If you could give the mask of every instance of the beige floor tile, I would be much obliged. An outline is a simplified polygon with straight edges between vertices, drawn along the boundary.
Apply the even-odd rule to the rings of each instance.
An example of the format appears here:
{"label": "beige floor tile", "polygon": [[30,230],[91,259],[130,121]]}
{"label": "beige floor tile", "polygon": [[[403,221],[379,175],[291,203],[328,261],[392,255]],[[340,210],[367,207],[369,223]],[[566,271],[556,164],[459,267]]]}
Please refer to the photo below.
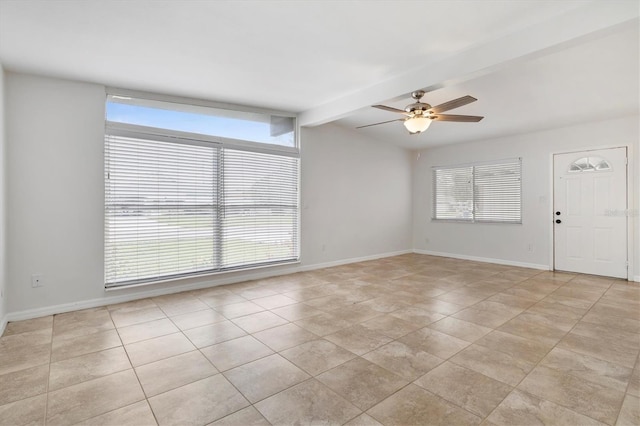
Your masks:
{"label": "beige floor tile", "polygon": [[172,321],[167,318],[162,318],[164,319],[155,320],[124,327],[117,329],[119,335],[124,345],[127,344],[175,333],[180,331],[174,324]]}
{"label": "beige floor tile", "polygon": [[47,415],[47,423],[52,425],[61,424],[73,424],[143,400],[144,395],[133,370],[127,370],[115,374],[74,385],[49,393]]}
{"label": "beige floor tile", "polygon": [[403,378],[412,381],[423,375],[445,361],[417,347],[412,347],[398,341],[394,341],[383,346],[363,356],[367,360],[382,367]]}
{"label": "beige floor tile", "polygon": [[205,378],[214,375],[218,373],[217,369],[198,351],[194,351],[140,366],[135,369],[139,380],[147,397],[153,396]]}
{"label": "beige floor tile", "polygon": [[254,403],[303,381],[309,378],[309,375],[284,358],[277,354],[274,354],[229,370],[222,374],[250,401]]}
{"label": "beige floor tile", "polygon": [[500,303],[507,306],[523,309],[528,309],[536,303],[536,300],[527,298],[505,293],[498,293],[486,299],[487,301]]}
{"label": "beige floor tile", "polygon": [[456,365],[450,362],[445,362],[415,381],[416,384],[469,411],[482,417],[486,417],[511,391],[512,387],[471,370]]}
{"label": "beige floor tile", "polygon": [[47,396],[44,394],[32,397],[4,405],[0,405],[0,425],[15,426],[35,426],[44,425],[47,400]]}
{"label": "beige floor tile", "polygon": [[473,342],[492,331],[492,329],[452,317],[447,317],[429,325],[429,328],[433,329],[469,342]]}
{"label": "beige floor tile", "polygon": [[640,357],[636,362],[631,378],[629,383],[627,392],[637,397],[640,397]]}
{"label": "beige floor tile", "polygon": [[211,309],[206,309],[170,317],[172,321],[180,330],[185,330],[189,329],[221,322],[225,320],[225,318],[222,314]]}
{"label": "beige floor tile", "polygon": [[387,296],[379,297],[370,300],[364,301],[359,303],[359,305],[366,306],[372,309],[381,313],[389,313],[399,309],[405,308],[409,306],[409,305],[403,302],[399,301]]}
{"label": "beige floor tile", "polygon": [[266,309],[250,301],[243,301],[243,302],[228,304],[216,307],[215,310],[226,318],[231,319],[240,317],[260,312],[267,310]]}
{"label": "beige floor tile", "polygon": [[49,363],[51,356],[51,344],[49,343],[34,345],[23,344],[19,345],[4,345],[0,341],[0,375],[2,375],[40,365]]}
{"label": "beige floor tile", "polygon": [[225,321],[217,323],[187,330],[183,332],[193,343],[196,347],[201,348],[240,337],[246,335],[244,331],[230,321]]}
{"label": "beige floor tile", "polygon": [[361,358],[356,358],[317,376],[317,379],[342,396],[361,410],[366,410],[400,389],[408,383],[408,381],[368,361]]}
{"label": "beige floor tile", "polygon": [[426,298],[417,303],[413,304],[412,306],[431,312],[439,313],[445,315],[451,315],[464,309],[465,306],[452,303],[441,300],[434,298]]}
{"label": "beige floor tile", "polygon": [[152,307],[136,310],[117,310],[111,312],[111,317],[114,323],[118,328],[160,319],[166,318],[165,313],[158,307]]}
{"label": "beige floor tile", "polygon": [[295,321],[321,314],[323,311],[317,309],[303,303],[297,303],[270,310],[272,312],[285,319],[289,321]]}
{"label": "beige floor tile", "polygon": [[341,319],[330,313],[323,313],[309,318],[306,318],[295,322],[295,324],[308,330],[317,335],[322,336],[333,333],[341,329],[355,325],[347,320]]}
{"label": "beige floor tile", "polygon": [[335,367],[356,357],[356,355],[326,340],[314,340],[281,352],[280,354],[311,375],[315,376],[323,372]]}
{"label": "beige floor tile", "polygon": [[218,293],[216,294],[211,294],[199,295],[198,298],[210,307],[214,308],[225,305],[229,304],[245,302],[248,300],[236,294],[230,293]]}
{"label": "beige floor tile", "polygon": [[181,333],[176,333],[126,345],[125,347],[132,365],[136,367],[180,354],[189,352],[195,349],[192,343]]}
{"label": "beige floor tile", "polygon": [[297,302],[296,300],[280,294],[273,295],[254,299],[252,299],[252,302],[264,308],[269,310],[289,305],[296,304]]}
{"label": "beige floor tile", "polygon": [[576,334],[571,332],[558,343],[557,347],[579,353],[630,368],[634,366],[638,354],[638,350],[627,348],[623,343],[619,342],[604,341],[601,339]]}
{"label": "beige floor tile", "polygon": [[543,343],[553,345],[562,339],[565,335],[566,331],[561,330],[538,324],[529,322],[528,319],[520,317],[516,317],[499,327],[498,330]]}
{"label": "beige floor tile", "polygon": [[343,319],[350,322],[355,324],[364,322],[371,319],[384,315],[384,314],[368,306],[357,304],[348,307],[338,308],[329,312],[334,315],[339,319]]}
{"label": "beige floor tile", "polygon": [[445,315],[433,312],[425,311],[425,310],[413,307],[399,309],[389,314],[394,317],[398,318],[404,321],[409,322],[416,325],[424,326],[428,325],[445,317]]}
{"label": "beige floor tile", "polygon": [[485,295],[472,294],[464,290],[456,290],[437,296],[436,298],[443,301],[450,303],[467,307],[471,305],[475,304],[483,300],[489,296]]}
{"label": "beige floor tile", "polygon": [[469,307],[453,315],[453,317],[480,325],[489,328],[496,328],[510,320],[514,316],[510,314],[499,315],[486,310],[475,309],[474,307]]}
{"label": "beige floor tile", "polygon": [[265,345],[251,336],[248,335],[227,341],[201,349],[201,351],[214,365],[219,371],[225,371],[241,365],[264,357],[273,354],[273,351]]}
{"label": "beige floor tile", "polygon": [[259,332],[253,334],[253,336],[277,352],[287,349],[318,338],[318,336],[292,323],[287,324],[275,327]]}
{"label": "beige floor tile", "polygon": [[157,425],[150,407],[147,401],[142,401],[123,407],[96,417],[91,418],[77,424],[77,426],[153,426]]}
{"label": "beige floor tile", "polygon": [[629,318],[618,317],[610,315],[605,312],[596,312],[590,311],[582,318],[581,322],[588,323],[597,324],[629,332],[636,333],[640,330],[640,320]]}
{"label": "beige floor tile", "polygon": [[546,327],[553,328],[566,332],[570,331],[577,323],[577,320],[568,318],[563,316],[559,316],[547,314],[543,315],[538,313],[530,312],[525,312],[515,317],[521,320],[533,324],[538,324]]}
{"label": "beige floor tile", "polygon": [[518,358],[532,363],[536,363],[542,359],[553,347],[552,343],[541,342],[496,330],[495,330],[475,342],[475,344],[510,355],[515,358]]}
{"label": "beige floor tile", "polygon": [[16,371],[8,374],[0,375],[0,405],[4,405],[16,401],[45,393],[47,390],[47,385],[49,370],[49,364]]}
{"label": "beige floor tile", "polygon": [[[260,298],[271,296],[278,293],[272,289],[268,288],[265,288],[258,286],[237,291],[238,294],[246,299],[250,300],[254,300]],[[232,291],[235,291],[232,287]]]}
{"label": "beige floor tile", "polygon": [[358,355],[362,355],[375,349],[393,340],[393,339],[379,332],[372,330],[361,325],[357,325],[343,329],[335,333],[325,336],[325,339],[338,345]]}
{"label": "beige floor tile", "polygon": [[615,426],[632,426],[640,424],[640,399],[634,396],[626,395],[618,418]]}
{"label": "beige floor tile", "polygon": [[2,337],[0,339],[0,351],[9,350],[20,347],[27,346],[33,346],[43,344],[48,344],[52,342],[52,331],[49,329],[42,329],[38,330],[26,332]]}
{"label": "beige floor tile", "polygon": [[371,416],[385,425],[452,425],[479,425],[482,419],[470,413],[415,385],[411,384],[383,401],[368,411]]}
{"label": "beige floor tile", "polygon": [[64,340],[54,340],[52,346],[51,362],[55,362],[74,357],[94,352],[98,352],[103,350],[121,346],[122,344],[116,329]]}
{"label": "beige floor tile", "polygon": [[203,301],[186,292],[174,294],[153,298],[154,301],[163,312],[168,316],[174,316],[206,309],[210,308]]}
{"label": "beige floor tile", "polygon": [[593,426],[604,426],[604,424],[591,418],[575,412],[549,401],[537,398],[521,391],[516,390],[509,394],[504,400],[493,412],[487,419],[491,424],[503,426],[522,425],[570,425]]}
{"label": "beige floor tile", "polygon": [[382,426],[382,424],[374,419],[374,418],[365,413],[363,413],[343,425],[346,426]]}
{"label": "beige floor tile", "polygon": [[210,423],[248,406],[248,401],[226,380],[222,373],[149,398],[149,402],[159,425],[202,425]]}
{"label": "beige floor tile", "polygon": [[50,367],[49,382],[49,391],[60,389],[72,385],[105,376],[132,368],[126,353],[122,347],[116,347],[111,349],[87,354],[52,363]]}
{"label": "beige floor tile", "polygon": [[123,311],[132,311],[150,308],[157,307],[156,303],[150,298],[145,298],[117,304],[109,305],[106,308],[111,312],[120,310]]}
{"label": "beige floor tile", "polygon": [[476,345],[471,345],[451,358],[450,361],[460,366],[462,366],[509,385],[516,386],[533,368],[535,364],[499,351],[492,350],[482,346]]}
{"label": "beige floor tile", "polygon": [[585,314],[585,310],[583,309],[572,308],[567,306],[554,303],[548,303],[543,300],[538,302],[527,309],[527,312],[535,313],[545,315],[561,316],[567,318],[575,320],[580,320],[583,316]]}
{"label": "beige floor tile", "polygon": [[45,329],[52,329],[53,325],[53,315],[32,319],[20,321],[12,321],[8,323],[2,336],[6,336]]}
{"label": "beige floor tile", "polygon": [[211,426],[268,426],[272,425],[252,406],[249,406],[214,422],[209,424]]}
{"label": "beige floor tile", "polygon": [[288,323],[286,320],[268,311],[264,311],[253,314],[240,317],[232,320],[235,324],[244,330],[248,333],[254,333]]}
{"label": "beige floor tile", "polygon": [[610,342],[630,350],[640,350],[640,329],[635,332],[628,332],[619,329],[598,324],[593,324],[580,321],[571,331],[572,333],[601,340],[601,341],[609,343]]}
{"label": "beige floor tile", "polygon": [[545,302],[561,304],[561,305],[587,310],[593,306],[594,302],[582,299],[576,299],[576,298],[559,295],[552,293],[544,299]]}
{"label": "beige floor tile", "polygon": [[447,359],[466,347],[471,343],[426,327],[417,331],[410,333],[398,340],[403,343],[414,348],[420,348],[431,354],[443,359]]}
{"label": "beige floor tile", "polygon": [[315,379],[310,379],[257,403],[256,407],[271,424],[342,424],[361,413],[359,409]]}
{"label": "beige floor tile", "polygon": [[538,366],[528,375],[517,388],[521,390],[563,406],[579,413],[608,424],[614,424],[624,397],[624,393],[579,378],[547,367]]}
{"label": "beige floor tile", "polygon": [[560,371],[588,381],[609,387],[622,392],[626,391],[632,373],[632,369],[581,354],[556,347],[540,362],[540,365]]}
{"label": "beige floor tile", "polygon": [[76,321],[72,320],[72,317],[64,317],[68,319],[64,321],[57,321],[58,316],[55,316],[53,330],[53,336],[55,340],[69,339],[88,335],[104,331],[111,330],[115,328],[114,324],[108,311],[106,309],[97,311],[84,315]]}
{"label": "beige floor tile", "polygon": [[411,332],[421,328],[421,326],[405,321],[387,314],[385,314],[359,324],[366,328],[383,334],[393,339],[397,339]]}

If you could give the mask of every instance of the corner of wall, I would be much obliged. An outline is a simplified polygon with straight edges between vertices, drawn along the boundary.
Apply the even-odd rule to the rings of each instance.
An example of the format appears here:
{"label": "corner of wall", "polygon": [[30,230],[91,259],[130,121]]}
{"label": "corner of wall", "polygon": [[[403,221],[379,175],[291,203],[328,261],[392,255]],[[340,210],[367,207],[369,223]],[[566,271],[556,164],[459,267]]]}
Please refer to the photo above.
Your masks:
{"label": "corner of wall", "polygon": [[7,276],[6,271],[6,180],[6,155],[5,102],[5,74],[1,63],[0,66],[0,337],[4,332],[7,322],[7,301],[6,280]]}

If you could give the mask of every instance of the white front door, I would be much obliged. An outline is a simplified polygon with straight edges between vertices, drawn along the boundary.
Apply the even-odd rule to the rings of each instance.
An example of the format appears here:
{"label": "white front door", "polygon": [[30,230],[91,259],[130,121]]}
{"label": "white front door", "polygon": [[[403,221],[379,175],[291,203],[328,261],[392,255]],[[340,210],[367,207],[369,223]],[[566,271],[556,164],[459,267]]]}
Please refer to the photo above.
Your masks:
{"label": "white front door", "polygon": [[559,270],[614,277],[627,278],[627,155],[626,148],[606,149],[554,155],[554,245],[555,269]]}

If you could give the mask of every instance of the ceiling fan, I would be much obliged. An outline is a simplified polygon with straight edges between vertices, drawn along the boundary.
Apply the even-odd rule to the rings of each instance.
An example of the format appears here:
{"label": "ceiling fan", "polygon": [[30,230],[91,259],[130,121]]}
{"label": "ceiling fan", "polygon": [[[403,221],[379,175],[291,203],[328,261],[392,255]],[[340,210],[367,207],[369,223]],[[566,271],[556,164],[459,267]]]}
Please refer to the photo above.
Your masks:
{"label": "ceiling fan", "polygon": [[464,96],[433,107],[426,103],[421,102],[421,99],[426,93],[422,90],[413,91],[411,95],[415,102],[406,106],[404,110],[399,109],[383,105],[372,105],[376,108],[402,114],[406,117],[397,119],[357,127],[358,129],[402,120],[404,125],[410,134],[417,134],[423,132],[428,129],[432,121],[474,122],[482,120],[485,117],[479,116],[440,114],[443,112],[463,106],[476,101],[477,99],[471,96]]}

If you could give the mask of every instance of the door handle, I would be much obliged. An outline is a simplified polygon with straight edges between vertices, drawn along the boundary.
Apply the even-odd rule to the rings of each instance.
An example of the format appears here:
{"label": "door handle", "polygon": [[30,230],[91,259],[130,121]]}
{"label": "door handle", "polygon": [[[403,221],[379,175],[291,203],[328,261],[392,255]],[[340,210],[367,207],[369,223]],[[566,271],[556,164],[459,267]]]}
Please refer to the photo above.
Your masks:
{"label": "door handle", "polygon": [[558,218],[555,222],[557,223],[555,224],[560,224],[561,222],[560,218],[559,220]]}

